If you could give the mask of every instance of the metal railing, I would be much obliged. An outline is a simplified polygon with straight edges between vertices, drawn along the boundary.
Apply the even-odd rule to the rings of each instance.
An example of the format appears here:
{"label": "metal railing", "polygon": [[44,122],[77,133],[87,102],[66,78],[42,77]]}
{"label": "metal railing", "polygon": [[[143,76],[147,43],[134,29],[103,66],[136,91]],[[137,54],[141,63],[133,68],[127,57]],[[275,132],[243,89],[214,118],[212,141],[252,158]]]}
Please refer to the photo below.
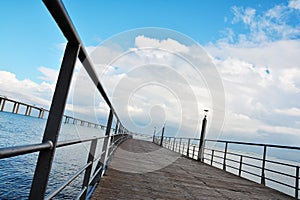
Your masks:
{"label": "metal railing", "polygon": [[[299,163],[281,159],[277,159],[271,156],[268,156],[268,151],[275,149],[282,151],[289,150],[287,151],[297,150],[300,155],[300,147],[278,145],[257,143],[240,142],[234,141],[217,140],[205,139],[202,149],[200,146],[200,139],[190,138],[164,137],[162,146],[166,148],[179,153],[189,158],[191,158],[219,168],[238,176],[253,180],[249,175],[259,178],[257,182],[261,184],[283,192],[296,198],[297,200],[299,197],[299,178],[300,168]],[[245,148],[248,146],[261,149],[256,149],[256,153],[247,151]],[[153,142],[159,145],[161,141],[161,137],[158,136],[153,138]],[[289,188],[293,190],[294,194],[284,191],[283,187]],[[279,187],[274,187],[271,183],[279,185]],[[236,147],[240,145],[240,148]],[[267,180],[269,184],[266,184]]]}
{"label": "metal railing", "polygon": [[[105,172],[108,163],[113,153],[118,145],[125,140],[132,137],[129,132],[122,124],[99,80],[86,52],[75,28],[71,21],[69,16],[64,6],[60,0],[43,0],[44,3],[64,35],[67,40],[67,43],[57,81],[42,141],[42,143],[4,148],[0,148],[0,159],[27,154],[35,152],[39,152],[38,158],[32,183],[30,190],[29,199],[35,200],[40,199],[51,199],[61,192],[64,188],[77,178],[79,175],[84,173],[82,188],[78,193],[77,199],[85,199],[90,195],[98,181]],[[77,58],[79,59],[99,92],[110,109],[104,137],[97,137],[81,140],[74,140],[58,142],[58,137],[60,132],[60,128],[63,121],[65,107],[75,65]],[[46,190],[56,149],[61,147],[90,142],[90,147],[86,164],[47,196],[45,197]],[[98,140],[103,140],[102,150],[99,157],[95,158]],[[93,163],[97,163],[97,166],[92,173]],[[112,128],[113,121],[115,121],[115,128]],[[16,108],[18,111],[18,105],[14,104]],[[112,130],[115,133],[111,134]],[[3,103],[1,108],[5,105]]]}

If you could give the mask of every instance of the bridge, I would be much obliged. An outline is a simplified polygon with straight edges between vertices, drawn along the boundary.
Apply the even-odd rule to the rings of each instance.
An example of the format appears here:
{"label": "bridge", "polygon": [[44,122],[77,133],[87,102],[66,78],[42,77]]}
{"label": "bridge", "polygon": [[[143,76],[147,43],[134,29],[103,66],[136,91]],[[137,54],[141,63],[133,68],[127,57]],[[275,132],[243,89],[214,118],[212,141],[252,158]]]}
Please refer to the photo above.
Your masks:
{"label": "bridge", "polygon": [[[282,146],[270,144],[260,144],[232,141],[210,140],[205,138],[205,117],[203,121],[202,131],[199,138],[180,138],[165,136],[163,130],[161,136],[154,136],[148,141],[137,140],[133,139],[136,134],[127,129],[122,122],[107,95],[98,77],[81,40],[62,2],[58,0],[44,0],[44,3],[68,42],[66,47],[42,140],[40,143],[8,147],[0,149],[0,159],[4,159],[38,152],[38,158],[35,164],[35,170],[28,199],[51,199],[55,197],[80,176],[84,176],[76,196],[68,197],[74,199],[192,199],[240,199],[244,198],[263,199],[285,199],[298,198],[299,186],[299,165],[277,160],[273,160],[268,157],[268,151],[273,148],[287,150],[300,150],[299,147]],[[61,124],[65,122],[70,122],[70,117],[65,117],[64,112],[77,57],[81,62],[97,90],[109,108],[109,112],[105,128],[105,136],[63,141],[58,141]],[[54,189],[46,194],[47,187],[55,153],[58,148],[72,146],[81,143],[89,143],[86,163],[80,169]],[[231,147],[236,145],[247,146],[254,146],[262,149],[262,155],[254,155],[241,152]],[[289,189],[288,195],[270,188],[271,182]],[[13,113],[18,112],[18,107],[21,103],[14,102]],[[247,180],[248,175],[255,176],[255,180]],[[7,99],[1,98],[3,108]],[[101,149],[96,145],[102,142]],[[271,165],[278,166],[272,169]],[[31,111],[26,111],[27,116]],[[269,176],[270,172],[274,176]]]}
{"label": "bridge", "polygon": [[[42,107],[39,107],[35,105],[33,105],[9,98],[5,96],[0,96],[0,110],[1,112],[5,111],[9,111],[9,110],[5,108],[10,106],[7,104],[12,104],[12,108],[9,112],[16,114],[21,114],[20,109],[23,105],[26,109],[24,113],[25,116],[34,116],[32,112],[34,110],[38,111],[38,115],[36,117],[44,119],[45,113],[49,113],[49,110],[46,109]],[[71,124],[77,125],[98,128],[104,129],[105,125],[95,123],[87,121],[64,114],[63,117],[65,119],[61,120],[66,124],[73,123]]]}
{"label": "bridge", "polygon": [[[159,146],[150,142],[139,140],[129,139],[120,145],[119,149],[117,150],[111,163],[110,168],[100,182],[91,199],[292,199],[291,197],[257,183],[252,182],[203,163],[184,156],[178,156],[178,153]],[[165,160],[174,161],[167,164]],[[157,166],[161,166],[161,169],[155,170]],[[160,153],[148,153],[157,151]],[[151,166],[155,164],[155,168]]]}

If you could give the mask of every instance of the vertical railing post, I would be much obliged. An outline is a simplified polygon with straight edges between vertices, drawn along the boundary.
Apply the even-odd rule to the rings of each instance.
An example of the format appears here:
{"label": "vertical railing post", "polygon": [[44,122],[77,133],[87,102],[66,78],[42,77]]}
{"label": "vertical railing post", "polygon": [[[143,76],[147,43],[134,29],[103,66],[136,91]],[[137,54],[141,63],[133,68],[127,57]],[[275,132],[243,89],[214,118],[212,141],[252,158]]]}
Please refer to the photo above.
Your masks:
{"label": "vertical railing post", "polygon": [[104,152],[101,156],[100,163],[101,161],[102,167],[102,175],[104,174],[106,170],[107,165],[106,161],[107,163],[108,152],[110,144],[110,139],[111,139],[110,137],[111,127],[113,119],[113,111],[114,110],[110,109],[108,120],[106,128],[106,135],[105,133],[106,139],[105,137],[102,149],[102,152]]}
{"label": "vertical railing post", "polygon": [[226,142],[225,145],[224,155],[223,164],[223,170],[227,171],[226,170],[226,162],[227,152],[228,146],[228,142]]}
{"label": "vertical railing post", "polygon": [[[117,120],[115,128],[114,135],[116,135],[118,131],[119,123],[120,123],[119,120]],[[115,142],[115,138],[113,135],[112,140],[112,142]]]}
{"label": "vertical railing post", "polygon": [[156,127],[154,127],[153,138],[153,143],[155,143],[155,137],[156,131]]}
{"label": "vertical railing post", "polygon": [[169,145],[169,141],[168,137],[165,137],[166,146],[165,146],[167,149]]}
{"label": "vertical railing post", "polygon": [[80,48],[79,44],[67,43],[65,51],[56,86],[51,105],[47,122],[45,129],[43,138],[42,142],[52,141],[53,147],[50,149],[40,151],[38,158],[30,192],[29,199],[35,200],[36,199],[44,199],[45,194],[53,159],[55,152],[58,137],[62,121],[64,111],[68,94],[76,61]]}
{"label": "vertical railing post", "polygon": [[192,156],[194,157],[192,157],[194,160],[195,151],[195,147],[197,146],[193,145],[193,155]]}
{"label": "vertical railing post", "polygon": [[266,157],[267,147],[268,146],[264,145],[263,154],[262,166],[261,177],[261,184],[264,185],[265,185],[265,165]]}
{"label": "vertical railing post", "polygon": [[190,137],[188,140],[187,155],[189,158],[189,153],[190,141]]}
{"label": "vertical railing post", "polygon": [[298,199],[299,195],[298,196],[299,186],[299,166],[296,166],[296,170],[295,185],[295,198]]}
{"label": "vertical railing post", "polygon": [[198,157],[198,161],[203,161],[204,145],[203,145],[204,143],[206,128],[207,121],[206,116],[206,114],[202,121],[202,127],[200,137],[199,146]]}
{"label": "vertical railing post", "polygon": [[82,185],[82,189],[86,188],[86,189],[82,195],[80,199],[83,200],[85,200],[87,195],[89,182],[91,174],[92,168],[93,163],[96,149],[97,145],[97,139],[93,139],[91,143],[90,149],[88,157],[87,163],[91,163],[91,165],[90,166],[86,168],[84,176],[83,184]]}
{"label": "vertical railing post", "polygon": [[243,157],[244,156],[240,155],[240,159],[239,168],[239,176],[241,176],[242,168],[243,161]]}
{"label": "vertical railing post", "polygon": [[173,145],[173,151],[175,151],[175,147],[176,139],[174,136]]}
{"label": "vertical railing post", "polygon": [[214,158],[215,150],[213,150],[215,149],[211,150],[210,164],[212,166],[214,162]]}
{"label": "vertical railing post", "polygon": [[213,164],[214,152],[214,150],[212,150],[211,159],[211,167]]}
{"label": "vertical railing post", "polygon": [[178,153],[180,154],[181,148],[182,137],[181,139],[180,137],[179,145],[179,149]]}

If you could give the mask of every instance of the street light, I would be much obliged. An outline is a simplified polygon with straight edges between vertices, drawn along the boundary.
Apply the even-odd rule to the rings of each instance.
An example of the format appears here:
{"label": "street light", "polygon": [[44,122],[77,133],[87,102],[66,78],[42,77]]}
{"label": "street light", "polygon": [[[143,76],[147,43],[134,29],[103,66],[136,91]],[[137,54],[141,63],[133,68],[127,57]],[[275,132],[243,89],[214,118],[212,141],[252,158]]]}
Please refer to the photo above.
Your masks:
{"label": "street light", "polygon": [[198,156],[198,161],[203,161],[204,147],[204,142],[206,129],[207,119],[206,119],[208,111],[210,110],[206,109],[204,111],[204,117],[202,121],[202,127],[200,137],[199,147]]}
{"label": "street light", "polygon": [[161,147],[163,144],[163,140],[165,127],[165,123],[162,129],[162,134],[160,144]]}

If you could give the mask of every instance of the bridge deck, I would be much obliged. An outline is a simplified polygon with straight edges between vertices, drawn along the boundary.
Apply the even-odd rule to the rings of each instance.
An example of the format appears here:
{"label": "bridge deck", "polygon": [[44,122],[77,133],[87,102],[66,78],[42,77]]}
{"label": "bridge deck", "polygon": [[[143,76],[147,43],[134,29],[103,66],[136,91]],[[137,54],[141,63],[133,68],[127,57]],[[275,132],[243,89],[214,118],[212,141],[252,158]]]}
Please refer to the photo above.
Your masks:
{"label": "bridge deck", "polygon": [[158,146],[149,142],[131,139],[123,143],[116,152],[107,172],[100,182],[93,195],[92,199],[141,199],[145,200],[152,199],[201,199],[292,199],[292,198],[272,189],[263,186],[210,166],[187,158],[181,157],[176,153]]}

